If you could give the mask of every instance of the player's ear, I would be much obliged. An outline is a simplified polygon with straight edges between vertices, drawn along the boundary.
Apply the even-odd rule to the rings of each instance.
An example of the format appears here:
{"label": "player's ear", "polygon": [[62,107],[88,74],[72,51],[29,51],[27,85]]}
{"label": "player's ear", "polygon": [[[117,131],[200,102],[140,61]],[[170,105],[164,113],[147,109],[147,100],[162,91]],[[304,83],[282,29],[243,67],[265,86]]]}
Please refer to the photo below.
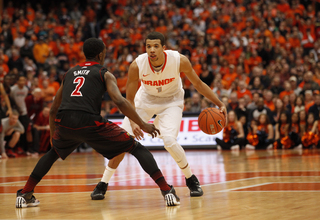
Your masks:
{"label": "player's ear", "polygon": [[101,60],[103,56],[103,52],[101,52],[97,55],[98,57],[97,56],[98,60]]}
{"label": "player's ear", "polygon": [[166,46],[164,44],[163,46],[163,50],[166,50]]}

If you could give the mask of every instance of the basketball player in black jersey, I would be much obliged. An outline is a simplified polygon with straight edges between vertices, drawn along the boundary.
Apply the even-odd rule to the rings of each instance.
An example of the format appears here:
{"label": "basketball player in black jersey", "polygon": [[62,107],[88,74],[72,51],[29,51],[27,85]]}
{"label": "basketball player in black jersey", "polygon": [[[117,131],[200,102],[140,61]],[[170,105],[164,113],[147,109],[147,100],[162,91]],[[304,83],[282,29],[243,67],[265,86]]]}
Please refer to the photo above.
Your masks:
{"label": "basketball player in black jersey", "polygon": [[82,143],[87,143],[94,149],[105,157],[110,159],[124,152],[128,152],[135,156],[142,167],[158,185],[163,195],[168,206],[180,205],[180,199],[175,193],[173,186],[168,185],[157,165],[152,155],[146,148],[136,141],[124,130],[115,124],[106,120],[100,116],[100,111],[103,94],[107,91],[113,101],[125,115],[139,125],[141,129],[155,137],[159,131],[153,124],[145,123],[137,114],[133,107],[121,94],[117,86],[116,79],[107,69],[102,66],[105,58],[106,48],[104,44],[101,40],[94,38],[90,38],[84,42],[83,51],[86,57],[86,62],[79,64],[68,71],[65,75],[61,85],[54,99],[50,112],[50,132],[52,144],[52,148],[39,160],[23,189],[17,191],[16,208],[23,208],[32,206],[36,206],[40,203],[33,195],[33,191],[35,187],[50,169],[53,164],[60,156],[63,160],[77,148]]}

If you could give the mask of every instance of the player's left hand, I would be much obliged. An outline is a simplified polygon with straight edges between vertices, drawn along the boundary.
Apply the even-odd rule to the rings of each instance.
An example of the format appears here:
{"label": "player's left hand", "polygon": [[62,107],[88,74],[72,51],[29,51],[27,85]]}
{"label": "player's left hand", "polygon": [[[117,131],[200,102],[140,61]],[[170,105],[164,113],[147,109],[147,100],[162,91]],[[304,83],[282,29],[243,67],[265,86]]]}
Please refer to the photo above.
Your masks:
{"label": "player's left hand", "polygon": [[226,123],[225,122],[226,126],[228,122],[227,111],[227,109],[225,105],[223,105],[218,109],[220,109],[220,113],[221,112],[225,115]]}
{"label": "player's left hand", "polygon": [[140,128],[147,133],[149,133],[152,137],[153,138],[157,136],[159,134],[160,136],[160,132],[154,125],[154,124],[145,123],[143,124],[145,125]]}

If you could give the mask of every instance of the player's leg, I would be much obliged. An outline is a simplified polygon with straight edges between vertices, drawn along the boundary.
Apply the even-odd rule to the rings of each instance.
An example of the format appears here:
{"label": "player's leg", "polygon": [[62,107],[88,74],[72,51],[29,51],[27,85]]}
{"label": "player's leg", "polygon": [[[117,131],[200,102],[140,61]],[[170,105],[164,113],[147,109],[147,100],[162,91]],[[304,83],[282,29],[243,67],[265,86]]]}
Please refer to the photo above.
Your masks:
{"label": "player's leg", "polygon": [[16,207],[19,208],[25,208],[31,206],[36,206],[40,203],[33,195],[33,191],[35,187],[41,180],[46,174],[54,163],[59,157],[54,148],[50,148],[52,149],[46,153],[43,157],[41,157],[31,174],[28,179],[26,184],[25,184],[24,188],[17,191]]}
{"label": "player's leg", "polygon": [[81,135],[77,137],[77,132],[56,125],[56,130],[53,139],[53,147],[43,156],[39,160],[37,164],[28,179],[26,184],[25,184],[24,188],[17,191],[16,206],[18,208],[25,208],[31,206],[36,206],[40,203],[33,195],[33,191],[35,187],[47,173],[51,168],[55,161],[60,157],[64,159],[76,149],[81,143],[80,139]]}
{"label": "player's leg", "polygon": [[122,153],[117,156],[111,159],[106,167],[101,180],[96,186],[91,195],[92,200],[101,200],[105,198],[105,194],[107,190],[108,184],[110,180],[120,163],[123,159],[125,155],[125,153]]}
{"label": "player's leg", "polygon": [[169,107],[165,109],[157,114],[160,132],[163,140],[165,149],[167,150],[176,162],[184,174],[186,179],[186,184],[190,191],[190,196],[202,196],[203,194],[200,184],[196,176],[192,172],[190,167],[187,161],[186,155],[184,150],[178,142],[176,138],[178,134],[180,127],[182,116],[182,107],[176,106],[172,106],[174,107]]}
{"label": "player's leg", "polygon": [[139,162],[141,166],[150,176],[155,182],[159,187],[165,199],[168,206],[177,205],[179,204],[179,198],[175,194],[173,187],[168,185],[157,165],[151,153],[143,146],[138,142],[137,142],[123,129],[113,123],[106,123],[105,125],[101,125],[97,130],[96,134],[92,133],[91,138],[87,143],[94,149],[105,157],[111,159],[120,154],[124,152],[128,152],[135,156]]}
{"label": "player's leg", "polygon": [[154,158],[150,151],[148,150],[142,145],[138,142],[135,142],[135,148],[131,151],[130,152],[139,162],[144,171],[150,175],[150,176],[160,188],[161,192],[164,197],[166,201],[167,206],[172,206],[179,205],[180,203],[180,199],[176,194],[174,187],[168,184],[165,179]]}
{"label": "player's leg", "polygon": [[[100,200],[105,198],[105,194],[107,190],[108,184],[111,178],[115,172],[120,163],[123,159],[125,155],[125,153],[123,153],[109,160],[108,164],[106,167],[101,180],[97,185],[91,195],[92,200]],[[139,116],[145,121],[149,121],[155,113],[151,110],[137,108],[136,110]],[[121,126],[124,130],[126,130],[130,135],[134,135],[133,134],[129,119],[125,117]]]}

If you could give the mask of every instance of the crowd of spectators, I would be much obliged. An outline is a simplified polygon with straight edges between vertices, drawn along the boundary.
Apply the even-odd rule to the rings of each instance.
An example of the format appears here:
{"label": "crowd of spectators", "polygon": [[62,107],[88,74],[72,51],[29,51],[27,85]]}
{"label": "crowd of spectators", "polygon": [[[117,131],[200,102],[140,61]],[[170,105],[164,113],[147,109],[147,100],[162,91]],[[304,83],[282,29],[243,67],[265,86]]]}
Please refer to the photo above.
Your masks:
{"label": "crowd of spectators", "polygon": [[[174,0],[149,0],[145,1],[131,0],[118,0],[82,1],[68,0],[66,1],[50,1],[45,4],[35,1],[5,1],[0,21],[0,80],[3,84],[12,104],[12,108],[19,112],[19,119],[25,131],[19,143],[23,150],[29,154],[46,151],[49,147],[48,132],[48,109],[59,87],[64,74],[68,69],[85,60],[82,48],[84,40],[91,37],[97,37],[103,40],[107,48],[105,66],[116,76],[121,93],[125,96],[125,87],[127,79],[127,71],[130,64],[138,55],[145,52],[144,37],[153,30],[165,34],[167,49],[177,50],[189,58],[195,71],[199,76],[231,110],[235,111],[238,118],[245,126],[250,125],[251,120],[256,120],[263,109],[273,125],[277,124],[281,112],[285,111],[289,114],[302,111],[308,112],[312,107],[317,120],[320,104],[314,100],[320,89],[320,20],[319,1],[296,0]],[[185,112],[198,113],[203,109],[212,105],[209,100],[203,98],[194,88],[186,76],[181,73],[185,94]],[[106,93],[102,108],[102,114],[107,115],[120,113]],[[6,112],[4,101],[2,101],[2,112]],[[9,156],[17,156],[13,150]]]}

